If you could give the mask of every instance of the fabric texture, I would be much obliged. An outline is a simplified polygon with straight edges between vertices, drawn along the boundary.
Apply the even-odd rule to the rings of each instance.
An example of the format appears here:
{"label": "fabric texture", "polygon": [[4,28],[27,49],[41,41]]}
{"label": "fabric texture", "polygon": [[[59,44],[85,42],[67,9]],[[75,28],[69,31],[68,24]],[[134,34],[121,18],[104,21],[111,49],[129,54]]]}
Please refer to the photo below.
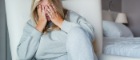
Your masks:
{"label": "fabric texture", "polygon": [[92,44],[92,39],[90,35],[89,35],[87,31],[86,31],[81,27],[77,26],[79,27],[74,27],[71,29],[70,30],[66,40],[66,44],[67,54],[64,55],[56,58],[54,59],[51,60],[97,60],[97,56],[95,55],[94,50]]}
{"label": "fabric texture", "polygon": [[103,21],[103,33],[104,37],[134,37],[134,36],[130,29],[124,25],[120,23],[117,23],[109,21]]}
{"label": "fabric texture", "polygon": [[129,57],[140,58],[140,51],[139,53],[140,49],[140,37],[134,37],[136,38],[128,37],[130,38],[126,37],[116,38],[104,37],[103,40],[103,53],[106,54],[116,55],[125,56]]}
{"label": "fabric texture", "polygon": [[70,18],[68,19],[71,21],[64,20],[62,24],[61,30],[57,30],[51,31],[44,35],[42,33],[35,29],[35,27],[32,22],[33,21],[29,20],[23,30],[23,33],[19,43],[17,47],[17,54],[21,60],[28,60],[35,59],[37,60],[44,59],[48,60],[53,59],[57,57],[62,56],[66,54],[67,54],[66,45],[67,34],[69,34],[69,31],[74,27],[82,27],[91,37],[92,43],[94,40],[94,29],[92,25],[84,18],[78,14],[73,11],[69,10],[70,15],[69,13]]}

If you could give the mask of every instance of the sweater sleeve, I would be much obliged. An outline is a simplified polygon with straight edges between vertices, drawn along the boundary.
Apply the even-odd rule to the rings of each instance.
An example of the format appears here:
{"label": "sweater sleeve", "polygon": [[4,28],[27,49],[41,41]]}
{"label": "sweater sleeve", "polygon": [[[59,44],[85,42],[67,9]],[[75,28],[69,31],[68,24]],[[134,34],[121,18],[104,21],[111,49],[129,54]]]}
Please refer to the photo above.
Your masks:
{"label": "sweater sleeve", "polygon": [[81,27],[86,31],[89,33],[92,38],[92,43],[94,39],[94,28],[93,27],[86,19],[79,15],[79,17],[78,17],[76,22],[75,22],[64,20],[61,27],[61,30],[65,31],[66,33],[70,33],[69,32],[73,27],[77,27],[77,26]]}
{"label": "sweater sleeve", "polygon": [[41,32],[37,30],[27,22],[27,23],[23,30],[23,34],[22,35],[19,43],[17,47],[17,54],[21,60],[31,60],[35,54],[38,48],[40,41],[40,40],[42,33]]}

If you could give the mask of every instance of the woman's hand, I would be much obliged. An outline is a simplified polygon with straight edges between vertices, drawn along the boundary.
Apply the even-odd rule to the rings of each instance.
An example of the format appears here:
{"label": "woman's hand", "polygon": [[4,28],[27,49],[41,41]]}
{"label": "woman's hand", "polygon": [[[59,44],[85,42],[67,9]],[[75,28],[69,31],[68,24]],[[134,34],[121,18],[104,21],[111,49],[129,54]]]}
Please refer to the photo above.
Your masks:
{"label": "woman's hand", "polygon": [[63,19],[57,11],[53,4],[48,4],[47,7],[47,11],[48,9],[47,13],[49,16],[52,22],[61,28],[61,26],[64,20]]}
{"label": "woman's hand", "polygon": [[39,16],[38,22],[36,28],[38,31],[43,32],[43,30],[45,27],[47,23],[47,19],[46,19],[44,10],[45,8],[43,6],[39,5],[37,7],[38,16]]}

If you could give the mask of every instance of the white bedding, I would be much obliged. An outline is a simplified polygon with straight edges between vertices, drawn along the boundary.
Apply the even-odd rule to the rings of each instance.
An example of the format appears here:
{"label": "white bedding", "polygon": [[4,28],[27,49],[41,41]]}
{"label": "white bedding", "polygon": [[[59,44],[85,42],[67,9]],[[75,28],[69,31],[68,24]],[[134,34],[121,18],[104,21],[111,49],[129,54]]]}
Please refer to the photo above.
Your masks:
{"label": "white bedding", "polygon": [[103,41],[103,53],[105,54],[109,54],[118,55],[132,57],[140,58],[140,37],[134,38],[130,38],[126,37],[128,38],[123,37],[119,38],[112,38],[108,37],[110,38],[104,38]]}

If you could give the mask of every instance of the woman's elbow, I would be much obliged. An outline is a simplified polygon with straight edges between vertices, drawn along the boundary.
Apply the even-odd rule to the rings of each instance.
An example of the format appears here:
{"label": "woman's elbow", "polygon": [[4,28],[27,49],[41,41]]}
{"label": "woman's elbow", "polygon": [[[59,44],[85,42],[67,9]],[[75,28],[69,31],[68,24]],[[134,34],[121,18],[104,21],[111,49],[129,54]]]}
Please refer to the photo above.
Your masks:
{"label": "woman's elbow", "polygon": [[19,49],[17,49],[17,54],[20,60],[31,60],[32,58],[32,56],[28,55],[26,52]]}

